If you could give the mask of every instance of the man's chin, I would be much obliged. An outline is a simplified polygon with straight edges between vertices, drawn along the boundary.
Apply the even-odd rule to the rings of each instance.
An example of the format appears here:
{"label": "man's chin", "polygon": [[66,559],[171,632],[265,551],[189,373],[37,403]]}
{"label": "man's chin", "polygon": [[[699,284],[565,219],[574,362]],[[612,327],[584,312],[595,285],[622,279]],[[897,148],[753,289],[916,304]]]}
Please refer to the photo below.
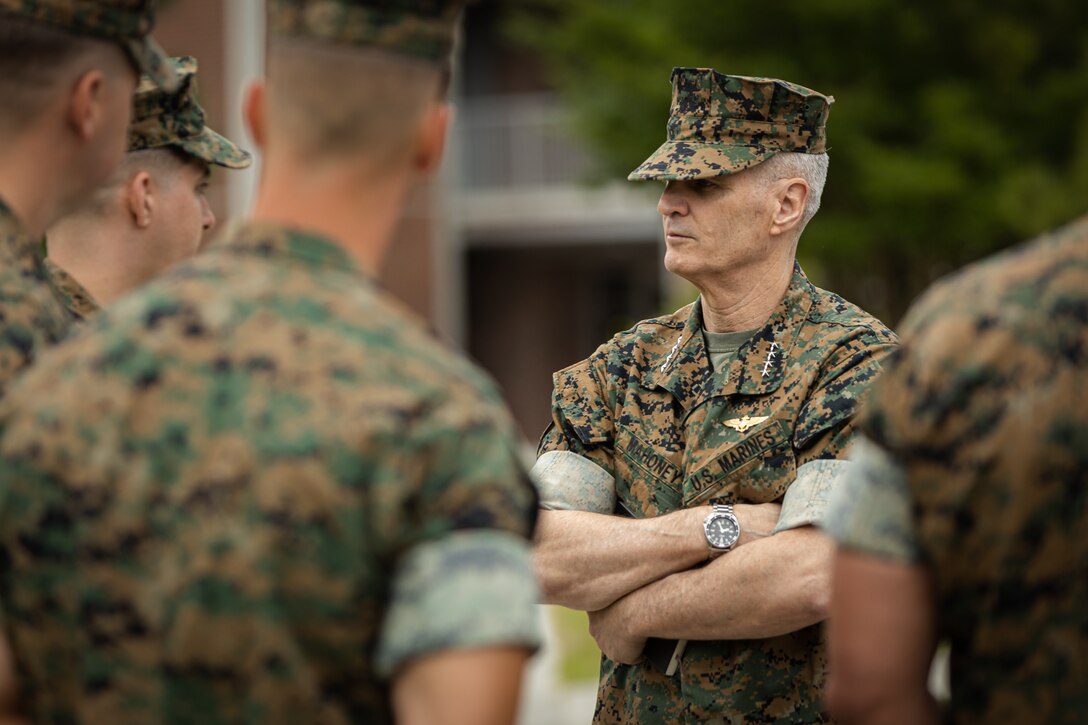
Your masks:
{"label": "man's chin", "polygon": [[664,266],[667,271],[690,282],[693,282],[692,276],[697,274],[698,270],[695,265],[691,264],[690,260],[685,260],[677,255],[673,255],[667,252],[664,258]]}

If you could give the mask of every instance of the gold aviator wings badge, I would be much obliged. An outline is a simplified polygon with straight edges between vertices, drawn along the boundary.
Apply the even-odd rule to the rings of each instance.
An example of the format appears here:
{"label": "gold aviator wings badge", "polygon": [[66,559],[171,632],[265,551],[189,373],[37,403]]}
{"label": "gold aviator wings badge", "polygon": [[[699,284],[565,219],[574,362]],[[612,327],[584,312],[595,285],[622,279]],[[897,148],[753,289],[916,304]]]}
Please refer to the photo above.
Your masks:
{"label": "gold aviator wings badge", "polygon": [[747,415],[741,418],[737,418],[723,421],[724,425],[733,429],[740,433],[744,433],[751,428],[767,420],[768,416],[751,417]]}

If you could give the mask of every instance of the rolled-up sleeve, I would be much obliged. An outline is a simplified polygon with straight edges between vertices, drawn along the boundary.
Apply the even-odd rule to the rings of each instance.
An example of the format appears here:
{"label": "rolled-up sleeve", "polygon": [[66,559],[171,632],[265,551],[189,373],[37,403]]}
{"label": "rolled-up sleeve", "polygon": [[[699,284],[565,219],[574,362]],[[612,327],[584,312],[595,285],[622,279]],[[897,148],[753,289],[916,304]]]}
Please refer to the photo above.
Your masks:
{"label": "rolled-up sleeve", "polygon": [[840,482],[833,492],[823,526],[827,532],[839,545],[881,558],[906,563],[917,562],[919,554],[911,518],[909,494],[904,470],[887,451],[863,437],[858,437],[851,451],[851,462]]}
{"label": "rolled-up sleeve", "polygon": [[392,598],[381,629],[375,659],[375,668],[380,677],[389,677],[410,660],[439,651],[508,645],[522,646],[535,650],[542,642],[535,604],[538,600],[537,587],[532,572],[528,541],[513,534],[494,530],[468,530],[454,533],[440,540],[421,543],[406,552],[396,569],[392,585]]}

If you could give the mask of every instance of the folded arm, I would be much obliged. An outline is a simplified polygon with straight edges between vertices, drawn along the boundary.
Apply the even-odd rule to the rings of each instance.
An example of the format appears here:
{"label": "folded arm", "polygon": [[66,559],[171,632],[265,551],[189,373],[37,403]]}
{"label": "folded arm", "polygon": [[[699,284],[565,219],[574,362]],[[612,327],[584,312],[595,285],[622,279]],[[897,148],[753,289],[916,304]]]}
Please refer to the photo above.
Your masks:
{"label": "folded arm", "polygon": [[[534,543],[534,566],[545,602],[586,611],[595,611],[606,607],[631,592],[676,572],[687,570],[706,560],[708,549],[702,523],[711,509],[707,505],[646,519],[633,519],[574,511],[541,511]],[[743,533],[736,552],[770,533],[776,524],[780,507],[775,504],[737,505],[735,511]]]}
{"label": "folded arm", "polygon": [[788,633],[822,621],[826,617],[830,579],[831,542],[814,527],[808,526],[772,535],[727,553],[705,567],[674,574],[635,591],[603,610],[589,614],[591,630],[606,654],[620,661],[634,661],[646,637],[703,640],[768,638]]}

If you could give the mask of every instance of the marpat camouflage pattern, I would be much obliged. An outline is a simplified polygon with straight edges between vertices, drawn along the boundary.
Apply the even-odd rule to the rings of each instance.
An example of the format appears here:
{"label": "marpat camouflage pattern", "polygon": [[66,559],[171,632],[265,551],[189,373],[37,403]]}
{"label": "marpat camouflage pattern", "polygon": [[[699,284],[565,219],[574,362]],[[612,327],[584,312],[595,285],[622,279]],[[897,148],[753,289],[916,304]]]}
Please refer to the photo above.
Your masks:
{"label": "marpat camouflage pattern", "polygon": [[198,66],[195,58],[187,56],[170,59],[179,79],[179,88],[173,92],[163,90],[149,77],[142,78],[135,94],[132,120],[129,127],[127,151],[131,152],[173,146],[196,158],[212,164],[234,169],[248,168],[252,162],[251,155],[226,138],[205,125],[205,113],[198,101],[196,81]]}
{"label": "marpat camouflage pattern", "polygon": [[22,377],[0,408],[0,603],[32,720],[42,722],[129,722],[388,723],[389,675],[413,658],[446,649],[504,644],[535,647],[539,638],[529,542],[538,502],[516,452],[515,430],[491,382],[427,333],[422,323],[379,290],[337,244],[311,234],[256,222],[233,231],[225,240],[97,315],[79,336],[53,349]]}
{"label": "marpat camouflage pattern", "polygon": [[269,31],[275,35],[304,37],[339,44],[374,47],[431,61],[439,61],[449,57],[453,46],[454,30],[465,0],[268,0]]}
{"label": "marpat camouflage pattern", "polygon": [[62,268],[47,257],[44,261],[45,270],[53,287],[60,296],[65,307],[75,320],[82,322],[96,313],[100,308],[88,291],[73,277]]}
{"label": "marpat camouflage pattern", "polygon": [[672,74],[672,103],[667,128],[667,141],[629,175],[628,180],[682,180],[715,177],[741,171],[764,161],[779,152],[820,154],[826,151],[826,121],[834,99],[798,85],[777,79],[727,75],[706,68],[674,68]]}
{"label": "marpat camouflage pattern", "polygon": [[178,80],[168,57],[149,36],[155,21],[154,10],[155,0],[0,0],[0,22],[5,13],[58,27],[76,34],[85,35],[119,43],[124,48],[139,71],[153,78],[158,85],[171,90],[176,88]]}
{"label": "marpat camouflage pattern", "polygon": [[[1088,436],[1088,216],[1036,242],[993,257],[939,283],[918,302],[904,322],[904,347],[890,362],[859,421],[859,430],[894,463],[904,484],[899,505],[856,507],[847,523],[863,523],[831,530],[844,545],[877,555],[904,547],[895,535],[889,544],[872,532],[897,531],[896,513],[908,512],[912,547],[897,558],[919,561],[934,574],[938,636],[951,642],[949,722],[963,723],[1082,723],[1088,708]],[[867,485],[884,485],[880,467],[864,467]]]}
{"label": "marpat camouflage pattern", "polygon": [[[852,419],[861,398],[897,339],[882,323],[836,295],[814,287],[797,266],[785,296],[766,324],[741,347],[731,365],[714,372],[704,344],[700,300],[664,318],[643,321],[600,347],[590,358],[554,375],[553,422],[542,438],[540,451],[569,450],[582,455],[613,475],[619,500],[638,517],[655,516],[721,499],[729,503],[780,503],[805,463],[841,457],[852,435]],[[676,675],[668,678],[648,663],[629,666],[603,660],[595,723],[827,722],[820,702],[827,664],[820,625],[761,641],[690,641]]]}
{"label": "marpat camouflage pattern", "polygon": [[43,262],[41,241],[28,236],[7,206],[0,199],[0,399],[4,395],[11,381],[28,367],[43,349],[57,342],[63,337],[74,320],[65,307],[63,294],[53,285]]}

